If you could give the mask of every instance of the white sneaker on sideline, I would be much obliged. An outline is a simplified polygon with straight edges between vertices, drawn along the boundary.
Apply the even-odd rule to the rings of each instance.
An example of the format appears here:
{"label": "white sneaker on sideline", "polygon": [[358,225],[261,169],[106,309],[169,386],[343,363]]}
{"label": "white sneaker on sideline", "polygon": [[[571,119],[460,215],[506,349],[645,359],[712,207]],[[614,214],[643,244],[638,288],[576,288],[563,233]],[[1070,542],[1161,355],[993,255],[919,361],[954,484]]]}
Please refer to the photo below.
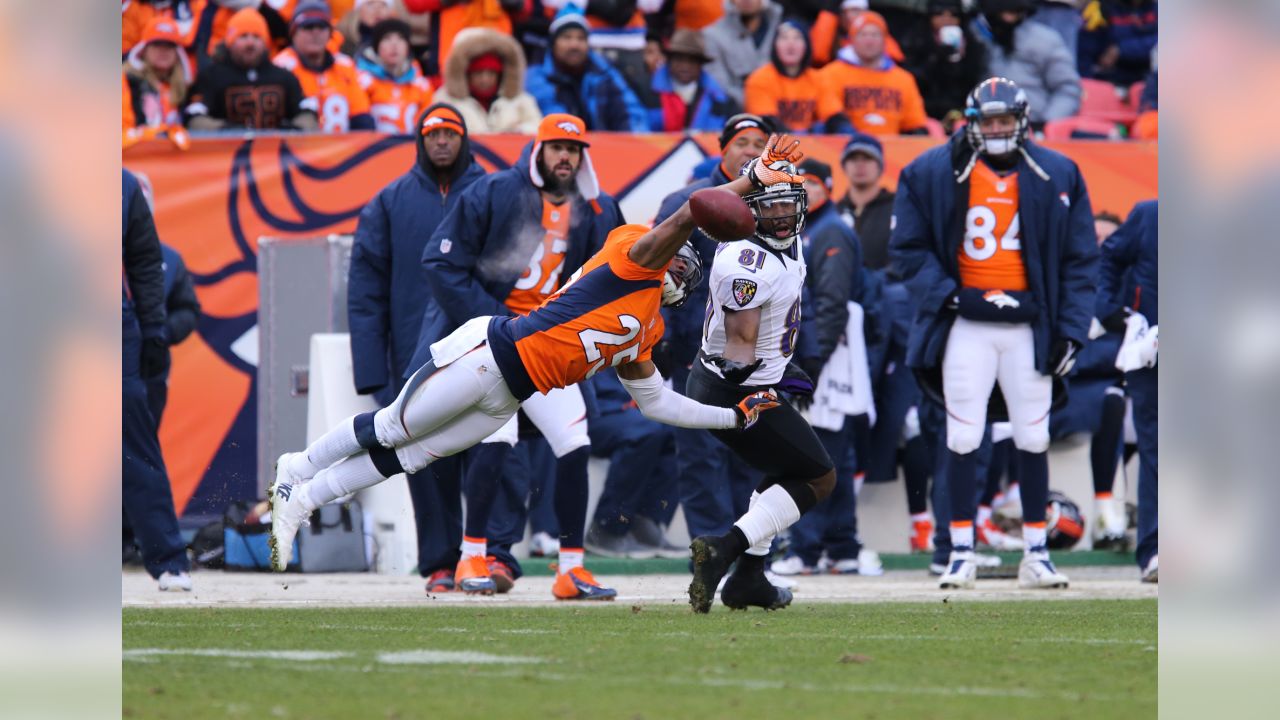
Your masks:
{"label": "white sneaker on sideline", "polygon": [[560,545],[558,539],[552,537],[549,533],[543,532],[536,532],[531,537],[529,543],[529,552],[531,557],[545,557],[554,556],[559,553]]}
{"label": "white sneaker on sideline", "polygon": [[1158,554],[1153,556],[1142,572],[1141,582],[1145,583],[1158,584]]}
{"label": "white sneaker on sideline", "polygon": [[1002,563],[1001,557],[995,555],[980,553],[973,553],[973,561],[978,568],[992,568],[999,567]]}
{"label": "white sneaker on sideline", "polygon": [[158,584],[159,590],[163,592],[178,591],[191,591],[193,586],[190,576],[187,572],[166,572],[158,578]]}
{"label": "white sneaker on sideline", "polygon": [[952,551],[946,570],[939,579],[939,589],[972,589],[975,585],[977,570],[974,554],[972,550]]}
{"label": "white sneaker on sideline", "polygon": [[269,491],[272,523],[269,538],[270,553],[272,568],[277,572],[284,572],[291,560],[293,542],[300,527],[308,525],[311,512],[302,501],[307,493],[306,485],[274,484]]}
{"label": "white sneaker on sideline", "polygon": [[1020,551],[1024,549],[1024,544],[1022,539],[1004,532],[989,518],[975,528],[978,543],[997,551]]}
{"label": "white sneaker on sideline", "polygon": [[1067,588],[1069,584],[1067,576],[1059,572],[1053,564],[1047,551],[1041,548],[1027,553],[1022,560],[1019,567],[1018,584],[1019,588]]}
{"label": "white sneaker on sideline", "polygon": [[765,574],[767,580],[776,587],[788,590],[794,590],[799,587],[799,582],[791,578],[778,575],[766,569]]}
{"label": "white sneaker on sideline", "polygon": [[877,552],[864,547],[860,550],[857,561],[858,565],[858,573],[863,576],[880,576],[884,574],[884,569],[881,558]]}
{"label": "white sneaker on sideline", "polygon": [[769,570],[774,574],[780,576],[809,575],[815,572],[815,567],[805,565],[802,559],[798,556],[793,555],[771,563]]}

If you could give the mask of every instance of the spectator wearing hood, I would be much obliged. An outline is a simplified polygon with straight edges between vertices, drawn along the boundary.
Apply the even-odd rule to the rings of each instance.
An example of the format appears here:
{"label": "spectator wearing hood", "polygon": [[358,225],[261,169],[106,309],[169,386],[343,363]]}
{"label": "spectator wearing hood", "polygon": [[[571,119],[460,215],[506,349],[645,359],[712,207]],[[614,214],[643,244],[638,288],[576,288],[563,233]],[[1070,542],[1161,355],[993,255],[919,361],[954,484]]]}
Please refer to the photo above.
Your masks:
{"label": "spectator wearing hood", "polygon": [[884,135],[924,132],[927,118],[922,97],[912,75],[894,63],[885,53],[885,39],[888,35],[887,24],[877,12],[866,11],[859,14],[853,23],[852,43],[840,50],[835,61],[822,68],[819,73],[823,88],[817,110],[830,132],[842,132],[854,129],[871,134]]}
{"label": "spectator wearing hood", "polygon": [[783,14],[783,8],[770,0],[730,0],[721,19],[703,31],[708,54],[712,60],[707,70],[740,107],[744,102],[743,88],[748,75],[769,60],[773,47],[773,38]]}
{"label": "spectator wearing hood", "polygon": [[589,131],[617,131],[646,132],[650,127],[644,107],[619,72],[597,53],[590,51],[588,41],[589,28],[584,16],[572,6],[567,6],[550,25],[549,51],[540,64],[528,69],[525,88],[536,100],[543,114],[566,113],[583,119]]}
{"label": "spectator wearing hood", "polygon": [[748,76],[744,87],[745,109],[749,113],[776,118],[784,127],[800,132],[809,131],[819,122],[818,107],[821,89],[818,71],[811,67],[811,48],[807,29],[800,21],[788,19],[780,24],[775,35],[770,62],[761,66]]}
{"label": "spectator wearing hood", "polygon": [[929,0],[927,22],[915,26],[904,35],[902,45],[906,58],[903,65],[914,77],[923,99],[927,116],[944,121],[950,114],[954,120],[962,113],[968,92],[986,77],[986,49],[966,25],[962,0]]}
{"label": "spectator wearing hood", "polygon": [[353,130],[372,130],[375,126],[370,111],[369,98],[359,81],[354,61],[345,54],[332,52],[327,48],[333,35],[332,19],[327,3],[322,0],[303,0],[295,9],[289,27],[291,45],[273,58],[274,64],[292,72],[299,82],[307,102],[318,116],[321,131],[327,133],[341,133]]}
{"label": "spectator wearing hood", "polygon": [[505,133],[533,134],[542,118],[537,102],[524,88],[526,69],[523,54],[517,42],[512,37],[487,28],[468,28],[456,36],[453,48],[445,67],[445,84],[436,97],[441,102],[446,102],[457,108],[474,134]]}
{"label": "spectator wearing hood", "polygon": [[986,45],[988,54],[987,76],[1004,77],[1016,83],[1025,93],[1028,100],[1030,121],[1035,126],[1074,115],[1079,110],[1082,92],[1075,61],[1059,34],[1049,27],[1028,19],[1032,6],[1031,0],[981,0],[980,5],[983,16],[973,26]]}
{"label": "spectator wearing hood", "polygon": [[136,127],[181,124],[181,107],[193,79],[193,67],[182,43],[182,37],[175,22],[163,16],[155,16],[147,25],[139,41],[129,52],[124,68],[131,95]]}
{"label": "spectator wearing hood", "polygon": [[[424,110],[414,123],[417,153],[414,165],[406,173],[379,191],[360,213],[351,255],[348,285],[348,312],[355,387],[360,394],[371,394],[383,405],[396,396],[415,366],[410,363],[421,335],[425,309],[429,313],[435,305],[421,260],[427,240],[468,188],[486,174],[472,156],[465,120],[451,107],[437,103]],[[444,458],[425,471],[408,477],[418,536],[418,567],[431,593],[452,589],[461,533],[461,476],[457,458]]]}
{"label": "spectator wearing hood", "polygon": [[665,48],[666,63],[654,72],[651,84],[652,96],[657,97],[657,106],[649,109],[649,129],[654,132],[717,131],[723,126],[725,119],[738,110],[737,106],[705,68],[709,61],[700,31],[691,30],[677,30]]}
{"label": "spectator wearing hood", "polygon": [[[563,285],[604,243],[609,233],[625,221],[615,199],[601,191],[589,151],[587,130],[582,119],[557,112],[542,118],[534,140],[513,167],[485,176],[466,192],[431,236],[423,257],[435,302],[425,318],[414,367],[430,361],[430,344],[474,317],[527,314]],[[471,449],[466,483],[468,500],[464,558],[489,554],[505,568],[488,567],[496,580],[503,568],[518,578],[521,569],[510,552],[511,545],[523,539],[523,518],[498,537],[486,535],[499,481],[507,483],[510,496],[528,497],[529,474],[501,473],[514,432],[506,439],[501,431],[491,441]],[[561,533],[560,568],[566,573],[581,561],[581,552],[586,519],[586,447],[558,447],[555,505]]]}
{"label": "spectator wearing hood", "polygon": [[417,127],[416,123],[420,110],[433,102],[433,89],[411,57],[410,26],[405,22],[394,17],[380,22],[372,29],[370,46],[363,49],[356,60],[358,82],[367,95],[376,131],[395,134],[413,134]]}
{"label": "spectator wearing hood", "polygon": [[513,20],[528,15],[532,8],[532,0],[404,0],[407,11],[417,14],[426,13],[431,19],[432,40],[430,44],[433,49],[427,73],[434,75],[442,68],[446,68],[458,33],[468,28],[489,28],[506,35],[511,35],[513,30]]}
{"label": "spectator wearing hood", "polygon": [[304,96],[298,80],[292,73],[271,63],[267,53],[271,40],[266,21],[255,9],[247,8],[235,13],[229,20],[225,39],[207,68],[202,69],[184,108],[184,117],[191,130],[218,130],[231,128],[315,130],[317,126],[316,114]]}
{"label": "spectator wearing hood", "polygon": [[336,28],[342,37],[341,52],[350,56],[359,56],[364,48],[369,46],[372,40],[373,29],[382,21],[393,18],[404,19],[407,14],[401,0],[356,0],[349,10],[339,21]]}

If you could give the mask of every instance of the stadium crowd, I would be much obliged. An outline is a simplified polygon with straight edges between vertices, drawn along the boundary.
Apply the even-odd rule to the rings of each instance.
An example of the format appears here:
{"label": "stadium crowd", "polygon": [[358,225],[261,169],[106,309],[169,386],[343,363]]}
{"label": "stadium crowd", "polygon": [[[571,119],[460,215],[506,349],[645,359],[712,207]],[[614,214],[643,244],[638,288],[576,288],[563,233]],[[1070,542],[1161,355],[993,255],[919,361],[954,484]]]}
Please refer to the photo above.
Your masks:
{"label": "stadium crowd", "polygon": [[420,108],[445,101],[462,110],[472,132],[531,132],[542,115],[563,111],[584,118],[590,131],[669,132],[718,131],[726,118],[742,110],[767,117],[792,132],[849,132],[945,135],[961,122],[964,96],[980,79],[999,75],[1015,81],[1030,97],[1032,127],[1049,138],[1157,136],[1156,56],[1158,0],[584,0],[301,0],[122,0],[123,126],[128,135],[180,124],[199,131],[226,128],[408,132]]}
{"label": "stadium crowd", "polygon": [[[662,203],[655,224],[674,214],[696,189],[725,184],[762,151],[770,131],[846,134],[838,169],[810,159],[801,165],[809,205],[803,245],[809,272],[795,363],[817,380],[845,338],[856,305],[861,360],[873,404],[824,420],[811,408],[810,419],[837,467],[837,485],[825,505],[796,524],[773,570],[781,576],[817,572],[878,574],[881,562],[857,538],[859,484],[906,478],[912,550],[933,553],[939,575],[952,548],[945,518],[929,514],[930,479],[945,475],[944,418],[905,369],[914,299],[894,265],[891,248],[895,194],[881,184],[886,162],[883,134],[947,135],[963,125],[966,97],[986,77],[1007,76],[1026,93],[1030,129],[1044,137],[1156,137],[1156,0],[842,0],[590,0],[585,7],[562,0],[125,0],[122,44],[124,141],[158,132],[264,129],[336,133],[367,130],[414,135],[419,154],[412,169],[376,195],[360,216],[348,282],[355,388],[389,403],[424,361],[427,347],[473,317],[529,313],[625,221],[616,202],[598,187],[585,138],[597,131],[718,133],[721,152]],[[722,534],[743,514],[760,476],[702,430],[674,428],[645,419],[612,370],[591,377],[577,405],[589,419],[587,436],[531,416],[453,461],[440,461],[409,479],[419,530],[419,568],[429,591],[508,591],[522,571],[510,548],[532,527],[531,554],[560,556],[556,597],[586,597],[603,589],[583,567],[583,549],[615,558],[688,557],[688,549],[670,544],[665,529],[681,506],[691,536]],[[1144,453],[1143,472],[1154,472],[1141,432],[1126,439],[1125,375],[1113,363],[1125,333],[1133,282],[1117,258],[1102,269],[1109,294],[1098,337],[1082,349],[1069,405],[1053,412],[1053,435],[1094,434],[1095,546],[1123,546],[1128,522],[1110,487],[1126,445]],[[992,423],[976,453],[981,497],[973,526],[979,546],[1008,551],[1022,542],[997,524],[994,509],[1017,506],[1019,464],[1007,423]],[[666,336],[654,352],[655,365],[682,392],[698,350],[708,289],[695,288],[685,311],[665,310]],[[529,150],[513,168],[486,175],[470,154],[471,135],[503,132],[533,135]],[[613,460],[594,518],[586,518],[586,454]],[[137,511],[129,516],[151,545],[173,545],[174,527]],[[532,228],[539,242],[530,264],[501,262]],[[153,575],[184,573],[173,552],[151,549]],[[1099,246],[1122,220],[1103,212],[1096,219]],[[1083,530],[1050,526],[1050,541],[1070,546]],[[1131,244],[1154,220],[1144,209],[1123,236]],[[697,230],[691,241],[705,259],[715,255],[715,242]],[[142,322],[143,348],[164,334]],[[832,194],[836,170],[849,182],[842,197]],[[1140,524],[1138,541],[1154,543],[1155,528]],[[945,490],[933,485],[934,511],[946,506]],[[1070,521],[1071,502],[1059,497],[1054,507]],[[151,439],[143,455],[159,455]]]}

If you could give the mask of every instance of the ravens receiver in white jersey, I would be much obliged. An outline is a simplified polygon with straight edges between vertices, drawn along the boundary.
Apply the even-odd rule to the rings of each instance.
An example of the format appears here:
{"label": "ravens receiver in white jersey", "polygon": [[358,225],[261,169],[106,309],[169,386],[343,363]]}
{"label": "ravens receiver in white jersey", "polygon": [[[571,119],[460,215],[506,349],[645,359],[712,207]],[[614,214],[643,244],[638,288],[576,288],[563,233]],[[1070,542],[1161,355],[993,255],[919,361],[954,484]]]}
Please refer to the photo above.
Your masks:
{"label": "ravens receiver in white jersey", "polygon": [[[774,388],[794,394],[812,394],[813,382],[790,361],[798,340],[805,266],[797,239],[806,219],[807,197],[802,185],[778,184],[744,196],[757,222],[752,238],[720,244],[710,274],[710,292],[701,349],[687,382],[687,396],[709,405],[730,406],[745,390]],[[766,476],[752,495],[748,512],[723,537],[703,536],[693,540],[694,577],[689,590],[691,604],[696,612],[709,612],[718,584],[735,560],[738,564],[721,591],[722,602],[733,609],[754,606],[775,609],[787,606],[793,598],[789,590],[773,586],[765,577],[764,566],[772,539],[830,493],[835,483],[834,465],[810,426],[795,408],[785,402],[747,431],[732,434],[713,431],[713,435]]]}

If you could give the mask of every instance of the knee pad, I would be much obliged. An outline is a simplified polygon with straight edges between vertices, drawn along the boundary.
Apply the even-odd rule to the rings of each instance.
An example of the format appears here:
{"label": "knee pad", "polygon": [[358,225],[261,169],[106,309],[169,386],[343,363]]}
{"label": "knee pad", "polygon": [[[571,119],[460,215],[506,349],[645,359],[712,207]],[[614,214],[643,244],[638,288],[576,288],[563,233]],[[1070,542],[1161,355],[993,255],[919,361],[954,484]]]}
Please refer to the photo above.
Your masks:
{"label": "knee pad", "polygon": [[957,454],[964,455],[970,454],[980,447],[985,429],[981,426],[950,424],[947,429],[947,446],[949,450]]}
{"label": "knee pad", "polygon": [[378,443],[387,448],[393,448],[408,442],[410,438],[404,426],[400,420],[398,410],[398,402],[376,412],[373,417],[373,425]]}
{"label": "knee pad", "polygon": [[809,482],[817,501],[820,502],[830,496],[836,484],[836,477],[835,470],[833,468],[823,475]]}
{"label": "knee pad", "polygon": [[1050,435],[1047,419],[1032,426],[1014,426],[1013,431],[1014,444],[1018,450],[1033,453],[1042,453],[1048,450],[1050,443]]}
{"label": "knee pad", "polygon": [[395,449],[395,453],[405,473],[411,474],[419,472],[441,457],[434,454],[426,448],[421,441],[404,445]]}

